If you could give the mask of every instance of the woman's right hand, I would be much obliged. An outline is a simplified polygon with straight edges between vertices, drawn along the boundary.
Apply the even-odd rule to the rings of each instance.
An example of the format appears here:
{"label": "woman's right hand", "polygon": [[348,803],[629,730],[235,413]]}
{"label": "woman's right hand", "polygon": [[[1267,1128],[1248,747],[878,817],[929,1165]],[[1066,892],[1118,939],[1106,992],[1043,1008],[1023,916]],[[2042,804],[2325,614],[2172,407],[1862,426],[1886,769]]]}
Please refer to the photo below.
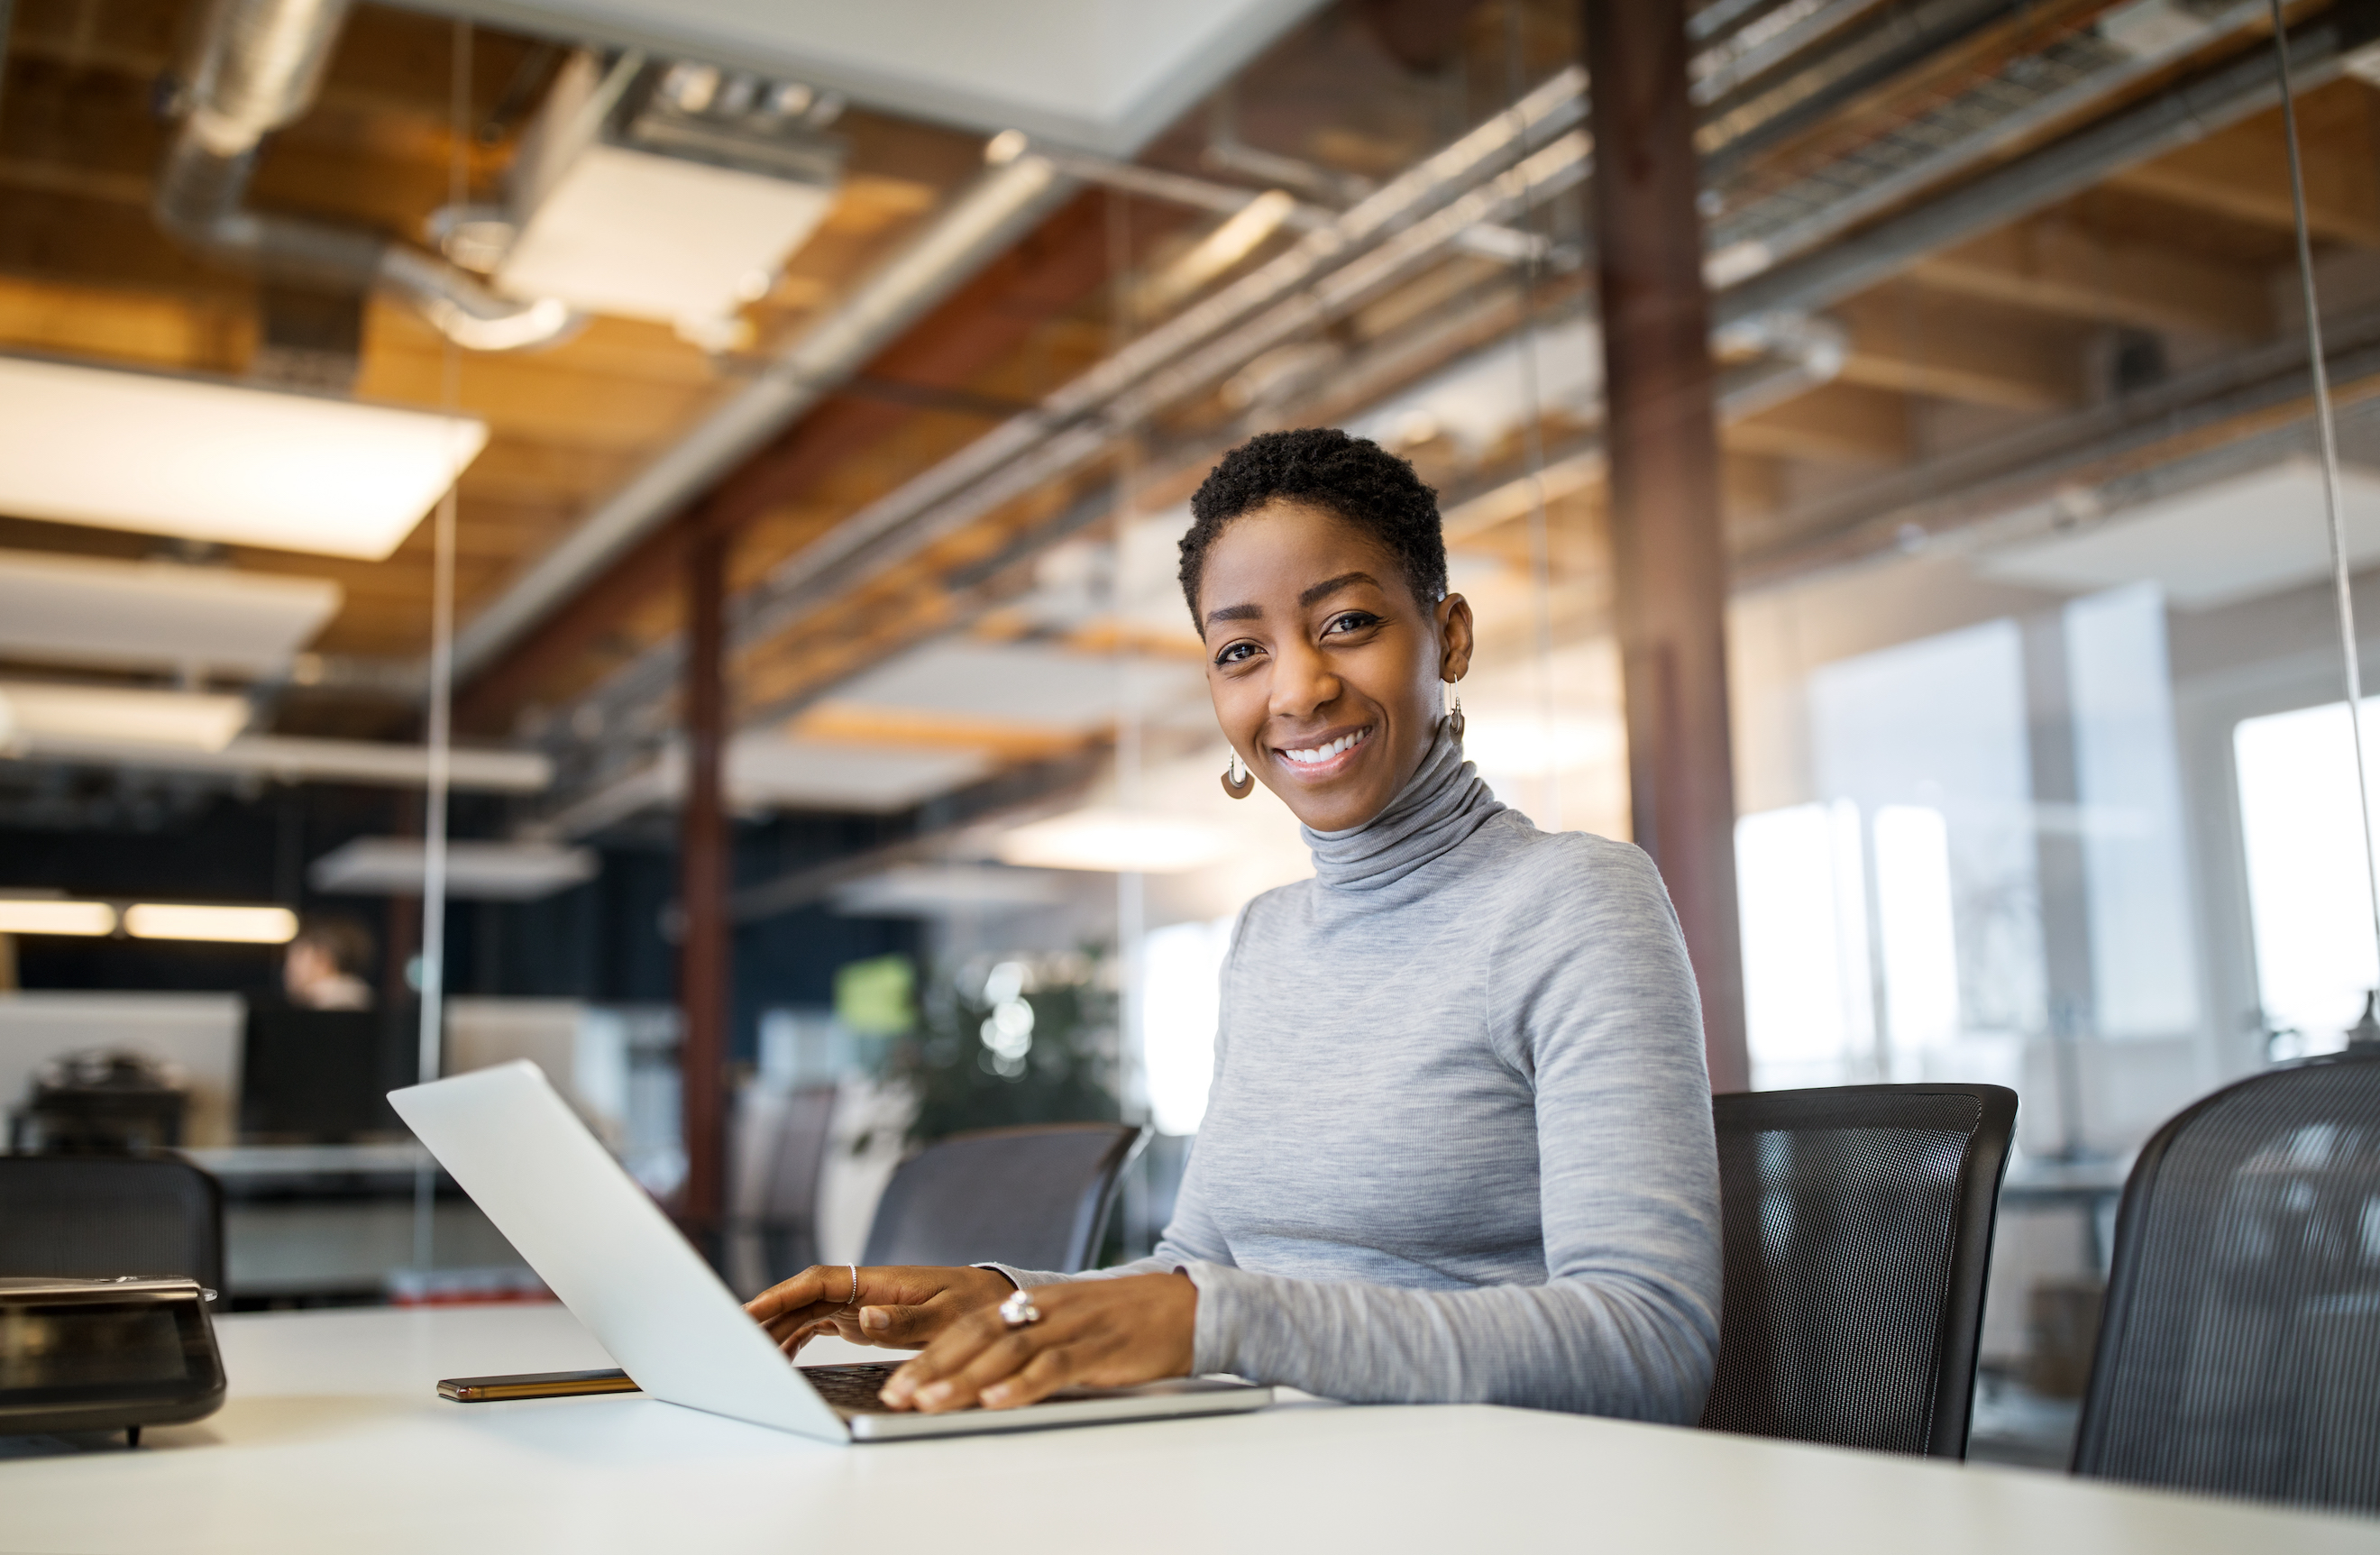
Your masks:
{"label": "woman's right hand", "polygon": [[745,1306],[788,1356],[795,1355],[809,1338],[830,1331],[854,1343],[905,1349],[921,1348],[961,1317],[1000,1304],[1015,1287],[997,1271],[969,1267],[861,1266],[855,1276],[850,1265],[815,1266],[773,1287]]}

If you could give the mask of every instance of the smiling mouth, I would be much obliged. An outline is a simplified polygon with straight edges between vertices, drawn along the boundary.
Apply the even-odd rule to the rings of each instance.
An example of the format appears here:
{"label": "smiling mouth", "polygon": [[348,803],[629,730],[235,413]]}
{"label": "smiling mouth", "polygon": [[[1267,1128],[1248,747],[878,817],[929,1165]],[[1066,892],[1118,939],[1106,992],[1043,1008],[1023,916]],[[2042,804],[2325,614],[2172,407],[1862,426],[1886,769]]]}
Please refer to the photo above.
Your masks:
{"label": "smiling mouth", "polygon": [[1373,734],[1376,726],[1366,726],[1358,730],[1317,747],[1296,749],[1277,747],[1279,756],[1294,766],[1310,767],[1322,765],[1365,743]]}

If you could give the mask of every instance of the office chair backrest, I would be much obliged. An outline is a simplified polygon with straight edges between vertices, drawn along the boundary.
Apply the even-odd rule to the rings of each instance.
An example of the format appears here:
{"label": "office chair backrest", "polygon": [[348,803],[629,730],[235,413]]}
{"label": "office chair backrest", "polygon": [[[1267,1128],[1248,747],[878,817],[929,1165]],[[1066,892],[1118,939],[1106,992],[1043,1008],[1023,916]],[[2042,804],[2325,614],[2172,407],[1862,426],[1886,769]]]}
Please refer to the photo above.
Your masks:
{"label": "office chair backrest", "polygon": [[2101,1333],[2077,1437],[2073,1471],[2095,1477],[2314,1506],[2380,1511],[2380,1060],[2357,1054],[2273,1071],[2212,1093],[2162,1126],[2142,1149],[2121,1199]]}
{"label": "office chair backrest", "polygon": [[1949,1458],[1963,1458],[1996,1202],[2015,1121],[2016,1095],[1997,1086],[1917,1084],[1721,1095],[1714,1098],[1722,1194],[1724,1294],[1718,1372],[1701,1422],[1705,1428]]}
{"label": "office chair backrest", "polygon": [[1146,1129],[1117,1124],[1073,1124],[990,1130],[953,1136],[933,1144],[898,1167],[880,1201],[863,1257],[864,1263],[954,1265],[997,1261],[1029,1269],[1072,1273],[1087,1268],[1097,1255],[1122,1171],[1146,1140]]}
{"label": "office chair backrest", "polygon": [[120,1275],[184,1276],[217,1292],[224,1288],[221,1190],[213,1176],[177,1158],[0,1156],[0,1277],[47,1276],[103,1279]]}

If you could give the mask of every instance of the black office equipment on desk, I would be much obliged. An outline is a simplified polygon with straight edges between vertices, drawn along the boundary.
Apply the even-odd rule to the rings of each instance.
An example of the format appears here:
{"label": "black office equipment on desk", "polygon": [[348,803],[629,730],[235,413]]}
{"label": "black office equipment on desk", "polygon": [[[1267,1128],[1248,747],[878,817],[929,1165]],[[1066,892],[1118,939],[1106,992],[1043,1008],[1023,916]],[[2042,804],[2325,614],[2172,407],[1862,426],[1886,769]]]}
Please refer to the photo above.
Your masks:
{"label": "black office equipment on desk", "polygon": [[135,1155],[180,1146],[190,1097],[178,1070],[144,1054],[96,1048],[55,1058],[36,1072],[25,1104],[10,1115],[9,1149],[16,1153],[66,1155]]}
{"label": "black office equipment on desk", "polygon": [[402,1136],[403,1129],[385,1099],[387,1091],[414,1079],[402,1014],[370,1011],[329,1011],[257,1004],[248,1012],[243,1048],[239,1125],[243,1139],[261,1143],[310,1144],[346,1143],[374,1136]]}
{"label": "black office equipment on desk", "polygon": [[221,1407],[226,1380],[206,1306],[212,1293],[188,1279],[0,1279],[0,1436],[123,1429],[134,1446],[143,1427],[196,1421]]}

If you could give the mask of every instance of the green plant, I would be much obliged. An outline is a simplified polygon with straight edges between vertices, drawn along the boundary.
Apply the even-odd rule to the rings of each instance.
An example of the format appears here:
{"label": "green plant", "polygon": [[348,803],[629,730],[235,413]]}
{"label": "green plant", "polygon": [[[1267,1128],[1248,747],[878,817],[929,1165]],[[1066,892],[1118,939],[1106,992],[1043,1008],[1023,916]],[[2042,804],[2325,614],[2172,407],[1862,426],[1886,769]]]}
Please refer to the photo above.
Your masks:
{"label": "green plant", "polygon": [[967,1130],[1032,1124],[1115,1120],[1122,1114],[1114,1086],[1119,1004],[1110,959],[1082,953],[1059,956],[984,958],[938,973],[925,989],[919,1027],[893,1046],[890,1073],[914,1088],[918,1104],[908,1133],[918,1144]]}

